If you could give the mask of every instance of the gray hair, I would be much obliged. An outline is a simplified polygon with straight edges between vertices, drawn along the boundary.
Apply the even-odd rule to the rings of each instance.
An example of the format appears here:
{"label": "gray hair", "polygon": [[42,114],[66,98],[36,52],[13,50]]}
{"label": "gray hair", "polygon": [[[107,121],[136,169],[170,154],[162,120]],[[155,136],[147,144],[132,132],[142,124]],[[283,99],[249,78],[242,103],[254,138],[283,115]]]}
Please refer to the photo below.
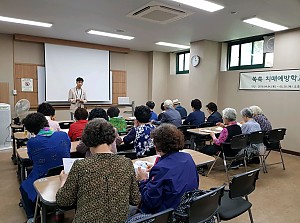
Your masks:
{"label": "gray hair", "polygon": [[235,121],[236,119],[237,114],[235,109],[231,108],[226,108],[222,111],[223,117],[223,118],[228,120],[231,121]]}
{"label": "gray hair", "polygon": [[241,111],[241,115],[248,118],[252,118],[253,117],[253,113],[252,110],[251,110],[248,108],[243,108]]}
{"label": "gray hair", "polygon": [[251,106],[248,108],[253,112],[251,113],[255,116],[256,115],[262,115],[263,114],[263,110],[259,107],[255,105]]}
{"label": "gray hair", "polygon": [[167,99],[164,103],[165,108],[173,108],[173,102],[172,101],[168,99],[168,101]]}

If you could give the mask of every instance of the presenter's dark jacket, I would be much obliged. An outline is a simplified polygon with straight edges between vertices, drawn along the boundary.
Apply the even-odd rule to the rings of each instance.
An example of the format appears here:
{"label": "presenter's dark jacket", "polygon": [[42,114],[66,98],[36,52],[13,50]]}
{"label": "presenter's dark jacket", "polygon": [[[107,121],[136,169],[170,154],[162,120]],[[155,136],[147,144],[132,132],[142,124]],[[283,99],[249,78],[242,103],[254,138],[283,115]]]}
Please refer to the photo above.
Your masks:
{"label": "presenter's dark jacket", "polygon": [[122,156],[110,153],[96,153],[90,157],[75,162],[71,169],[67,179],[63,187],[59,189],[56,195],[57,204],[63,206],[70,206],[76,203],[77,209],[73,223],[82,223],[86,222],[93,223],[116,223],[125,222],[128,216],[129,204],[134,205],[138,205],[140,198],[136,177],[133,165],[131,160]]}
{"label": "presenter's dark jacket", "polygon": [[162,123],[169,123],[175,125],[177,127],[181,126],[182,124],[182,120],[179,112],[173,108],[167,108],[163,114],[162,112],[162,119],[159,121],[154,121],[153,123],[158,125]]}
{"label": "presenter's dark jacket", "polygon": [[142,198],[142,202],[141,207],[142,211],[146,213],[156,213],[164,210],[170,208],[176,209],[180,202],[181,197],[185,192],[193,190],[198,189],[199,185],[199,178],[196,166],[190,154],[182,152],[171,152],[162,156],[156,164],[152,168],[149,174],[149,179],[145,181],[141,181],[139,186]]}
{"label": "presenter's dark jacket", "polygon": [[183,124],[188,125],[196,125],[194,126],[198,127],[203,123],[205,122],[205,116],[204,112],[203,112],[199,110],[194,110],[196,111],[191,112],[187,117],[183,123]]}
{"label": "presenter's dark jacket", "polygon": [[209,123],[213,123],[215,125],[217,125],[215,124],[219,122],[223,123],[223,120],[221,114],[217,111],[213,112],[207,119],[208,124]]}

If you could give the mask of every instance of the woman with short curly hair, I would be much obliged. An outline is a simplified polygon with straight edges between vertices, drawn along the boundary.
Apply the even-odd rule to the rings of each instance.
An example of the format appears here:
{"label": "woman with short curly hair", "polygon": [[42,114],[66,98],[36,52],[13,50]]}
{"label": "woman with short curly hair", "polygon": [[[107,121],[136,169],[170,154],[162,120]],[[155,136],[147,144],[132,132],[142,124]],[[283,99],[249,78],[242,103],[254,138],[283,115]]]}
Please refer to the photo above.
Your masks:
{"label": "woman with short curly hair", "polygon": [[73,223],[85,222],[114,223],[124,222],[127,218],[128,214],[129,204],[136,205],[140,202],[140,194],[138,190],[134,168],[131,160],[122,156],[111,153],[111,145],[115,139],[115,130],[112,125],[103,119],[96,118],[89,122],[86,126],[83,133],[82,138],[83,143],[89,147],[93,155],[88,158],[76,161],[68,175],[63,172],[60,174],[61,186],[56,195],[57,204],[63,206],[70,206],[76,204],[77,209]]}
{"label": "woman with short curly hair", "polygon": [[156,213],[164,210],[170,208],[176,209],[180,202],[181,197],[186,192],[199,188],[199,178],[195,164],[190,154],[183,152],[178,152],[184,147],[184,137],[181,131],[179,131],[173,124],[163,124],[152,131],[151,136],[153,139],[156,150],[161,156],[157,163],[151,168],[148,179],[147,173],[138,168],[138,180],[141,182],[139,186],[142,198],[141,207],[142,211],[146,213]]}

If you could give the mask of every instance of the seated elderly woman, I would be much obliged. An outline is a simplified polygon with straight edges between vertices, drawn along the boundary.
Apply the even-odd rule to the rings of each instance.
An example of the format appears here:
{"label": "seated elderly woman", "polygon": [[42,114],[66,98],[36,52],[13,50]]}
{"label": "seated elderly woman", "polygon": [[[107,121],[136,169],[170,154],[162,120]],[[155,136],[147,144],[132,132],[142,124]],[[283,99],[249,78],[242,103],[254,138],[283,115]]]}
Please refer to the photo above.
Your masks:
{"label": "seated elderly woman", "polygon": [[62,158],[70,157],[70,149],[71,145],[70,140],[68,136],[65,132],[60,132],[54,131],[48,127],[48,122],[44,115],[40,113],[32,113],[27,116],[23,121],[25,128],[31,133],[35,134],[36,136],[29,139],[27,143],[28,155],[29,159],[33,162],[33,168],[27,179],[23,181],[21,185],[20,190],[22,197],[23,205],[29,222],[31,222],[34,214],[35,204],[36,197],[37,195],[33,185],[34,181],[45,176],[49,169],[59,166],[63,164]]}
{"label": "seated elderly woman", "polygon": [[56,121],[55,120],[55,110],[51,104],[47,103],[44,102],[38,106],[37,112],[41,113],[45,116],[48,121],[49,127],[53,129],[55,131],[60,131],[60,127],[58,122]]}
{"label": "seated elderly woman", "polygon": [[192,158],[188,153],[180,152],[184,145],[184,137],[181,131],[179,131],[173,124],[162,124],[151,132],[151,136],[154,141],[155,149],[161,156],[157,163],[151,168],[149,175],[144,171],[139,168],[137,176],[140,182],[139,186],[142,198],[141,208],[144,213],[156,213],[164,210],[170,208],[176,209],[180,202],[181,197],[186,192],[199,188],[199,178],[195,164]]}
{"label": "seated elderly woman", "polygon": [[132,162],[130,159],[112,153],[111,149],[111,145],[114,141],[116,136],[114,127],[110,123],[103,119],[96,118],[89,122],[86,126],[83,133],[82,138],[83,143],[91,149],[92,156],[81,160],[75,161],[68,175],[63,172],[60,174],[61,186],[56,195],[57,204],[61,206],[70,206],[75,204],[77,208],[73,223],[92,222],[106,223],[108,222],[115,223],[124,222],[127,218],[128,214],[129,204],[136,205],[140,202],[140,195]]}
{"label": "seated elderly woman", "polygon": [[217,138],[213,132],[210,133],[214,143],[213,145],[208,145],[202,148],[200,152],[210,155],[214,155],[218,154],[221,150],[221,143],[226,142],[230,142],[231,138],[236,135],[242,134],[241,127],[237,124],[236,120],[236,116],[237,114],[235,109],[231,108],[226,108],[222,111],[224,124],[222,123],[218,123],[219,126],[223,127],[223,129],[220,134],[218,138]]}
{"label": "seated elderly woman", "polygon": [[68,134],[71,140],[71,141],[75,141],[81,138],[83,130],[84,130],[85,126],[87,123],[88,113],[86,109],[84,108],[77,108],[74,114],[74,116],[76,120],[77,121],[71,124],[69,129]]}
{"label": "seated elderly woman", "polygon": [[215,125],[219,122],[223,122],[221,114],[216,110],[218,110],[217,105],[213,102],[211,102],[206,105],[206,107],[209,114],[210,114],[208,118],[207,119],[207,123],[213,123]]}
{"label": "seated elderly woman", "polygon": [[[136,120],[134,122],[134,128],[132,128],[128,134],[123,138],[123,142],[127,145],[133,142],[135,151],[137,156],[141,156],[149,154],[150,155],[155,155],[153,141],[150,137],[150,135],[151,131],[156,127],[149,122],[151,115],[151,109],[146,106],[142,105],[136,107],[134,113],[135,118],[136,116]],[[151,151],[153,147],[154,154],[151,154]]]}
{"label": "seated elderly woman", "polygon": [[262,131],[268,131],[272,130],[272,126],[270,122],[267,118],[263,113],[262,109],[260,107],[253,105],[255,106],[251,106],[248,108],[252,111],[253,115],[253,119],[260,125]]}

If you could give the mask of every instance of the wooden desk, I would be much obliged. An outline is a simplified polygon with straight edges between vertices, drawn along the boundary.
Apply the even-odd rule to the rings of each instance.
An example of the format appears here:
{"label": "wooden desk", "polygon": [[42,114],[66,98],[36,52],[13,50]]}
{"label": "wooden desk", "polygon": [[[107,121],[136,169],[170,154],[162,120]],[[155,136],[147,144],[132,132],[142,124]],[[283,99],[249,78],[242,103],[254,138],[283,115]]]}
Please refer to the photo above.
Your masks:
{"label": "wooden desk", "polygon": [[[34,186],[36,191],[37,191],[38,196],[37,197],[37,204],[39,203],[41,206],[41,223],[46,223],[47,219],[47,206],[55,206],[56,204],[56,194],[58,190],[60,187],[60,180],[58,175],[54,176],[39,179],[34,182]],[[37,215],[37,205],[36,205],[34,218],[36,219]]]}
{"label": "wooden desk", "polygon": [[222,130],[224,128],[220,127],[215,126],[215,127],[196,128],[194,129],[188,129],[187,132],[191,134],[191,148],[194,149],[195,143],[195,138],[197,135],[204,136],[209,136],[211,132],[216,133],[214,134],[219,134]]}
{"label": "wooden desk", "polygon": [[[16,163],[17,165],[17,159],[16,150],[21,147],[22,142],[24,142],[28,140],[29,133],[27,133],[23,131],[21,132],[14,132],[13,135],[13,149],[12,156],[11,158],[15,165]],[[15,126],[16,127],[18,128],[19,127]],[[20,129],[21,127],[19,126]]]}
{"label": "wooden desk", "polygon": [[[214,157],[210,156],[194,150],[189,149],[185,149],[180,152],[182,152],[189,153],[192,157],[197,167],[198,166],[199,166],[207,164],[214,161],[215,159]],[[131,161],[134,163],[137,161],[146,161],[152,163],[154,163],[156,159],[157,155],[153,155],[155,156],[151,156],[137,159]]]}

